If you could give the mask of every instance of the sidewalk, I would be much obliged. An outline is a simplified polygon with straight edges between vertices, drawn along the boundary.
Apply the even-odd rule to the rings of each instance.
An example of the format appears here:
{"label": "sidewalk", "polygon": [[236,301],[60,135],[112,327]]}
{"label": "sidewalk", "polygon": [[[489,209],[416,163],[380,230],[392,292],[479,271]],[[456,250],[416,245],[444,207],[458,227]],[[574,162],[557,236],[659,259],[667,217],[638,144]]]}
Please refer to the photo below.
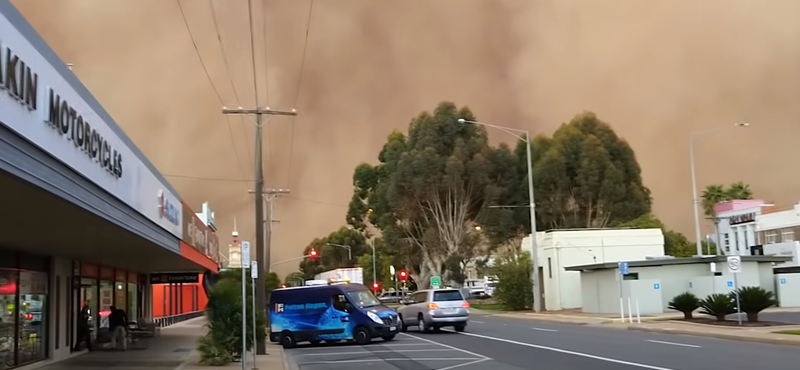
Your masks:
{"label": "sidewalk", "polygon": [[[81,354],[74,357],[54,364],[39,368],[41,370],[140,370],[144,369],[161,370],[203,370],[235,368],[241,369],[241,363],[234,363],[227,366],[213,367],[198,364],[200,356],[196,350],[198,338],[205,333],[205,317],[200,317],[167,327],[161,329],[161,335],[150,340],[147,349],[129,349],[125,351],[97,351]],[[267,348],[270,355],[258,356],[257,366],[262,369],[283,369],[284,359],[282,347],[272,345]],[[252,353],[248,358],[248,368],[252,368]]]}
{"label": "sidewalk", "polygon": [[772,344],[800,346],[800,335],[778,334],[777,331],[792,330],[800,330],[800,325],[761,327],[755,328],[723,327],[705,324],[675,321],[662,321],[643,324],[628,325],[626,329],[637,331],[709,337],[731,340]]}

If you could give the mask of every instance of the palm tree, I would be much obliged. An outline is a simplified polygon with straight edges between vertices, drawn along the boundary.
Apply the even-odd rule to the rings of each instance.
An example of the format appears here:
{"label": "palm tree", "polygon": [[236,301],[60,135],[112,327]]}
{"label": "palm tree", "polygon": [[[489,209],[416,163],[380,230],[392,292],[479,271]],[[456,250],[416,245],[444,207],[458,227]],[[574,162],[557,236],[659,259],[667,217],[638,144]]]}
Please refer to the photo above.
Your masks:
{"label": "palm tree", "polygon": [[713,185],[708,185],[701,195],[702,199],[702,205],[704,213],[707,217],[713,217],[715,214],[714,210],[714,206],[719,203],[729,200],[729,192],[725,189],[723,185],[715,184],[711,184]]}
{"label": "palm tree", "polygon": [[739,181],[730,185],[726,191],[728,196],[729,200],[743,200],[752,199],[753,195],[751,190],[748,185],[741,181]]}

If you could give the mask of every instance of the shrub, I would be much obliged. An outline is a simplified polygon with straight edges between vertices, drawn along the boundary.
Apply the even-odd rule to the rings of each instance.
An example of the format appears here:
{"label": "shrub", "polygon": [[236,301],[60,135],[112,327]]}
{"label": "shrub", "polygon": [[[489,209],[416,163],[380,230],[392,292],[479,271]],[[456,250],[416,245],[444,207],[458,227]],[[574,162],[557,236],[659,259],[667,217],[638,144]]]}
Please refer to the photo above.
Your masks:
{"label": "shrub", "polygon": [[[208,358],[207,363],[222,361],[228,361],[236,356],[241,355],[242,347],[242,300],[240,279],[236,279],[231,276],[223,276],[210,293],[206,311],[208,333],[200,342],[198,348],[203,358]],[[248,350],[253,348],[253,326],[252,297],[249,286],[246,291],[248,313],[246,324],[247,328],[246,345]],[[263,312],[259,312],[256,318],[256,335],[262,339],[265,335],[266,321]]]}
{"label": "shrub", "polygon": [[684,292],[674,297],[669,303],[668,308],[674,310],[684,313],[684,319],[692,319],[693,311],[700,307],[700,300],[693,294],[689,292]]}
{"label": "shrub", "polygon": [[700,302],[700,313],[713,316],[719,321],[724,321],[726,316],[730,314],[736,313],[736,304],[729,294],[711,294]]}
{"label": "shrub", "polygon": [[[777,304],[776,300],[773,293],[760,287],[749,286],[751,287],[742,287],[738,289],[741,311],[746,313],[748,322],[758,322],[758,314],[765,309]],[[735,300],[736,293],[732,291],[731,296]]]}
{"label": "shrub", "polygon": [[532,266],[529,254],[524,253],[510,253],[500,256],[495,262],[492,272],[498,279],[494,294],[496,301],[504,305],[507,310],[520,310],[532,308],[533,294],[533,290],[531,282],[531,278]]}
{"label": "shrub", "polygon": [[220,343],[215,342],[210,332],[198,340],[198,350],[201,355],[200,363],[203,364],[213,366],[223,366],[233,361],[232,356]]}

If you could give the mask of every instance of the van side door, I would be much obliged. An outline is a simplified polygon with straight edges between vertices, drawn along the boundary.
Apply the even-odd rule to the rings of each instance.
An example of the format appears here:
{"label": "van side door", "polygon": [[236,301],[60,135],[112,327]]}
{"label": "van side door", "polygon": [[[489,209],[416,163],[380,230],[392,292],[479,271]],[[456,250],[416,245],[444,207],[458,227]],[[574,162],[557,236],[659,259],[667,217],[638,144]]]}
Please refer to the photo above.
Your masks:
{"label": "van side door", "polygon": [[320,339],[326,340],[329,339],[350,339],[352,335],[350,328],[350,312],[348,312],[348,302],[344,294],[337,292],[331,296],[332,302],[329,319],[321,323],[325,334],[320,336]]}

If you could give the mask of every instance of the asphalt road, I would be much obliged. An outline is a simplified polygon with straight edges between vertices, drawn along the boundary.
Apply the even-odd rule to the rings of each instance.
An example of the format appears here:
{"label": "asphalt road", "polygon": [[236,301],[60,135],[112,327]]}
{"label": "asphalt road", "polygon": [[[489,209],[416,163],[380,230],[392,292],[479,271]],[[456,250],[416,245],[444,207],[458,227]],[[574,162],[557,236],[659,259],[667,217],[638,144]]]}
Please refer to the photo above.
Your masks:
{"label": "asphalt road", "polygon": [[405,334],[401,334],[392,342],[377,340],[366,346],[345,344],[339,345],[303,346],[286,351],[291,364],[300,370],[453,370],[500,370],[523,369],[550,370],[629,370],[640,369],[663,370],[735,370],[739,369],[780,370],[795,368],[800,361],[800,351],[797,347],[741,342],[605,328],[600,325],[575,325],[500,318],[474,315],[465,333],[456,333],[444,330],[440,333],[420,334],[413,327]]}

